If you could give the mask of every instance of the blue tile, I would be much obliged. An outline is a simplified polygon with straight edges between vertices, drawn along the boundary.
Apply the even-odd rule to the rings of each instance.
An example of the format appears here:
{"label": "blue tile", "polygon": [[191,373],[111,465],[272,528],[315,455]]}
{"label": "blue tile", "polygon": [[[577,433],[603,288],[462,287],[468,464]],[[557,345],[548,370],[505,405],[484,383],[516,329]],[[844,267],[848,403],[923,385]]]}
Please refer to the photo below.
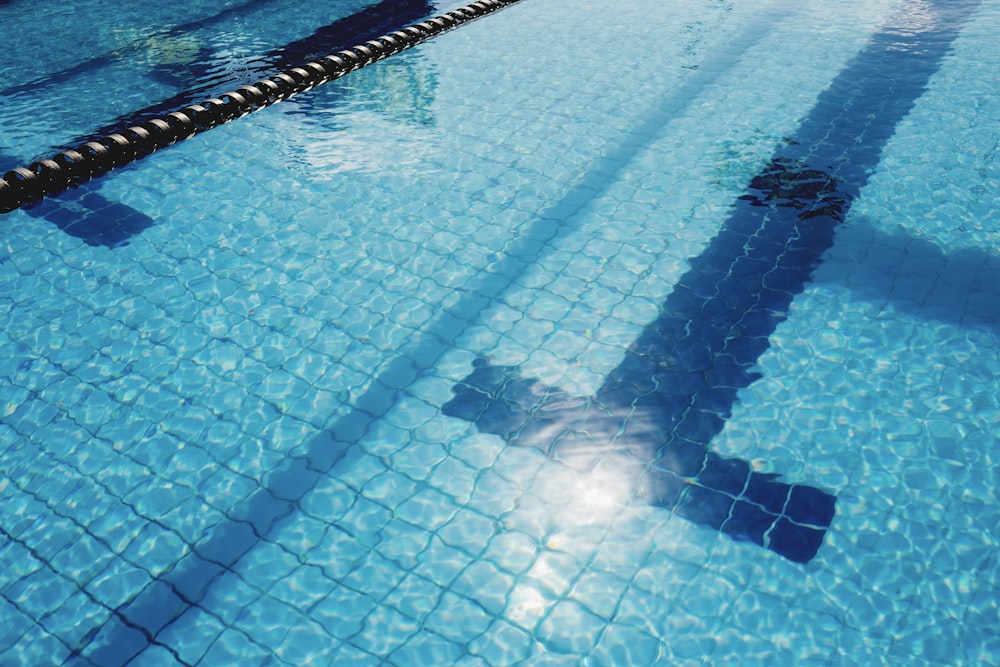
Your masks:
{"label": "blue tile", "polygon": [[719,530],[729,518],[735,499],[728,495],[697,485],[689,485],[680,502],[672,509],[675,513],[693,522]]}
{"label": "blue tile", "polygon": [[831,496],[811,487],[799,485],[792,485],[785,512],[786,516],[797,523],[818,527],[829,526],[835,513],[835,499]]}
{"label": "blue tile", "polygon": [[509,437],[517,435],[525,426],[530,418],[530,414],[526,411],[519,408],[516,403],[500,400],[492,400],[487,403],[485,407],[476,417],[476,423],[481,426],[483,431]]}
{"label": "blue tile", "polygon": [[751,475],[745,491],[743,497],[760,506],[768,512],[777,515],[782,515],[788,499],[790,487],[777,481],[778,475],[755,473]]}
{"label": "blue tile", "polygon": [[687,481],[668,470],[658,470],[652,467],[640,477],[637,487],[637,496],[654,506],[672,510],[679,504],[688,485]]}
{"label": "blue tile", "polygon": [[691,478],[695,477],[704,469],[708,455],[704,448],[696,444],[679,440],[663,448],[657,452],[658,456],[653,462],[654,466],[669,471],[677,476]]}
{"label": "blue tile", "polygon": [[725,493],[735,497],[741,494],[749,481],[750,473],[750,466],[745,461],[733,458],[727,459],[710,453],[705,459],[705,465],[697,474],[697,482],[705,487]]}
{"label": "blue tile", "polygon": [[808,563],[817,553],[822,543],[825,531],[818,529],[798,525],[783,517],[778,519],[768,537],[769,541],[768,548],[795,562],[802,563]]}
{"label": "blue tile", "polygon": [[[310,467],[308,459],[302,458],[289,457],[281,468],[267,476],[265,485],[272,497],[286,501],[299,501],[303,495],[314,487],[321,474],[322,473]],[[260,502],[255,503],[258,507]]]}
{"label": "blue tile", "polygon": [[250,524],[239,521],[229,521],[206,530],[206,537],[195,546],[196,553],[204,560],[226,567],[230,567],[245,553],[255,546],[259,540]]}
{"label": "blue tile", "polygon": [[140,630],[127,624],[120,617],[114,616],[98,630],[83,652],[84,656],[94,664],[103,667],[123,667],[148,646],[148,639]]}
{"label": "blue tile", "polygon": [[722,430],[725,420],[722,415],[693,408],[686,412],[677,425],[674,433],[677,438],[686,440],[692,443],[697,443],[704,447],[716,435]]}
{"label": "blue tile", "polygon": [[182,599],[170,585],[162,581],[157,580],[150,583],[136,598],[118,610],[128,622],[140,629],[148,635],[154,637],[167,625],[182,614],[188,607],[187,602]]}
{"label": "blue tile", "polygon": [[722,526],[722,531],[734,539],[741,541],[749,541],[764,547],[766,532],[771,529],[779,517],[763,510],[760,506],[742,500],[738,500],[733,504],[731,516]]}
{"label": "blue tile", "polygon": [[152,644],[128,663],[128,667],[169,667],[173,665],[185,665],[175,652],[159,644]]}

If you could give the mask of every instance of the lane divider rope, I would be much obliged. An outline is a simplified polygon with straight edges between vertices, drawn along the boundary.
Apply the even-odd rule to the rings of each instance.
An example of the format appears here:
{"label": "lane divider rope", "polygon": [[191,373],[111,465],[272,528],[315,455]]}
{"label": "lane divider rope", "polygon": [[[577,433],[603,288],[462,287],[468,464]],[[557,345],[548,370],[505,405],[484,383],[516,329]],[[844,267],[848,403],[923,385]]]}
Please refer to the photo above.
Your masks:
{"label": "lane divider rope", "polygon": [[159,150],[304,92],[422,43],[447,31],[516,3],[521,0],[479,0],[470,4],[303,65],[289,69],[255,83],[164,115],[61,152],[53,156],[7,172],[0,179],[0,213],[6,213],[77,186],[149,155]]}

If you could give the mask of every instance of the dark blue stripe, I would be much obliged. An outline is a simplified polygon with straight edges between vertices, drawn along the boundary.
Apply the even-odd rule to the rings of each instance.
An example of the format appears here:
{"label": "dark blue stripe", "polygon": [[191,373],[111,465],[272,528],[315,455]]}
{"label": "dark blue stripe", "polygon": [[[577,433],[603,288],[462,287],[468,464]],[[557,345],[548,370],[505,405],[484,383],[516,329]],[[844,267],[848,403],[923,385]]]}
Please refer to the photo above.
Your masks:
{"label": "dark blue stripe", "polygon": [[629,348],[621,362],[591,399],[574,399],[561,390],[520,376],[516,368],[491,366],[481,361],[471,375],[454,388],[455,398],[444,406],[444,413],[475,422],[480,430],[501,435],[513,444],[533,446],[573,466],[588,468],[610,452],[629,461],[636,472],[636,496],[698,523],[766,547],[801,564],[814,558],[835,512],[835,497],[807,485],[787,484],[754,471],[746,460],[722,458],[707,448],[729,418],[739,390],[760,377],[754,367],[796,294],[802,291],[877,162],[884,147],[920,95],[978,2],[935,3],[925,31],[910,29],[905,11],[898,24],[880,30],[825,90],[788,145],[781,147],[733,206],[732,213],[701,255],[693,259],[662,307],[661,313]]}

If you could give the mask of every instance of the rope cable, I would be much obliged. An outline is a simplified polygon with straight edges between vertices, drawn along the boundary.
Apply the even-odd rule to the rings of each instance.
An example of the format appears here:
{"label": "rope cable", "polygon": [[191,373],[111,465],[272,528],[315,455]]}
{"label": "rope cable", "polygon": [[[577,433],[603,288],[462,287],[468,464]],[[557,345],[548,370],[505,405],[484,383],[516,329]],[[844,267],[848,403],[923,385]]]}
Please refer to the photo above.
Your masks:
{"label": "rope cable", "polygon": [[6,172],[0,180],[0,213],[6,213],[80,185],[164,148],[287,99],[415,46],[454,28],[516,3],[521,0],[479,0],[470,4],[305,64],[286,70],[254,83],[125,129],[62,151],[48,159],[42,159]]}

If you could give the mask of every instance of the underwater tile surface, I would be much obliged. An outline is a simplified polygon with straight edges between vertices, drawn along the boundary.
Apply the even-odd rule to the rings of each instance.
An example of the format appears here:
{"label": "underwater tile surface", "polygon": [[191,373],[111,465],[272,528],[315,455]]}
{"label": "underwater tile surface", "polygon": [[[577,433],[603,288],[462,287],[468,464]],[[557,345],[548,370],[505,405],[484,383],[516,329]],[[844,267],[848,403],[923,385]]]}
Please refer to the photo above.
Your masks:
{"label": "underwater tile surface", "polygon": [[[1000,160],[990,127],[1000,113],[989,75],[998,66],[999,3],[900,0],[841,4],[722,1],[697,6],[636,0],[607,13],[595,3],[529,0],[302,96],[152,156],[79,192],[3,218],[0,249],[0,665],[350,665],[987,664],[997,655],[997,420]],[[44,16],[56,33],[86,19],[103,26],[80,44],[80,72],[45,58],[4,63],[10,77],[40,82],[36,96],[16,90],[1,111],[3,169],[180,92],[192,73],[231,78],[254,55],[275,53],[377,3],[299,9],[283,2],[190,4],[165,22],[152,5],[141,19],[90,1],[61,16],[16,0],[0,6],[0,30],[26,54],[38,33],[17,27]],[[79,106],[43,104],[57,90]],[[260,11],[290,20],[254,21]]]}

